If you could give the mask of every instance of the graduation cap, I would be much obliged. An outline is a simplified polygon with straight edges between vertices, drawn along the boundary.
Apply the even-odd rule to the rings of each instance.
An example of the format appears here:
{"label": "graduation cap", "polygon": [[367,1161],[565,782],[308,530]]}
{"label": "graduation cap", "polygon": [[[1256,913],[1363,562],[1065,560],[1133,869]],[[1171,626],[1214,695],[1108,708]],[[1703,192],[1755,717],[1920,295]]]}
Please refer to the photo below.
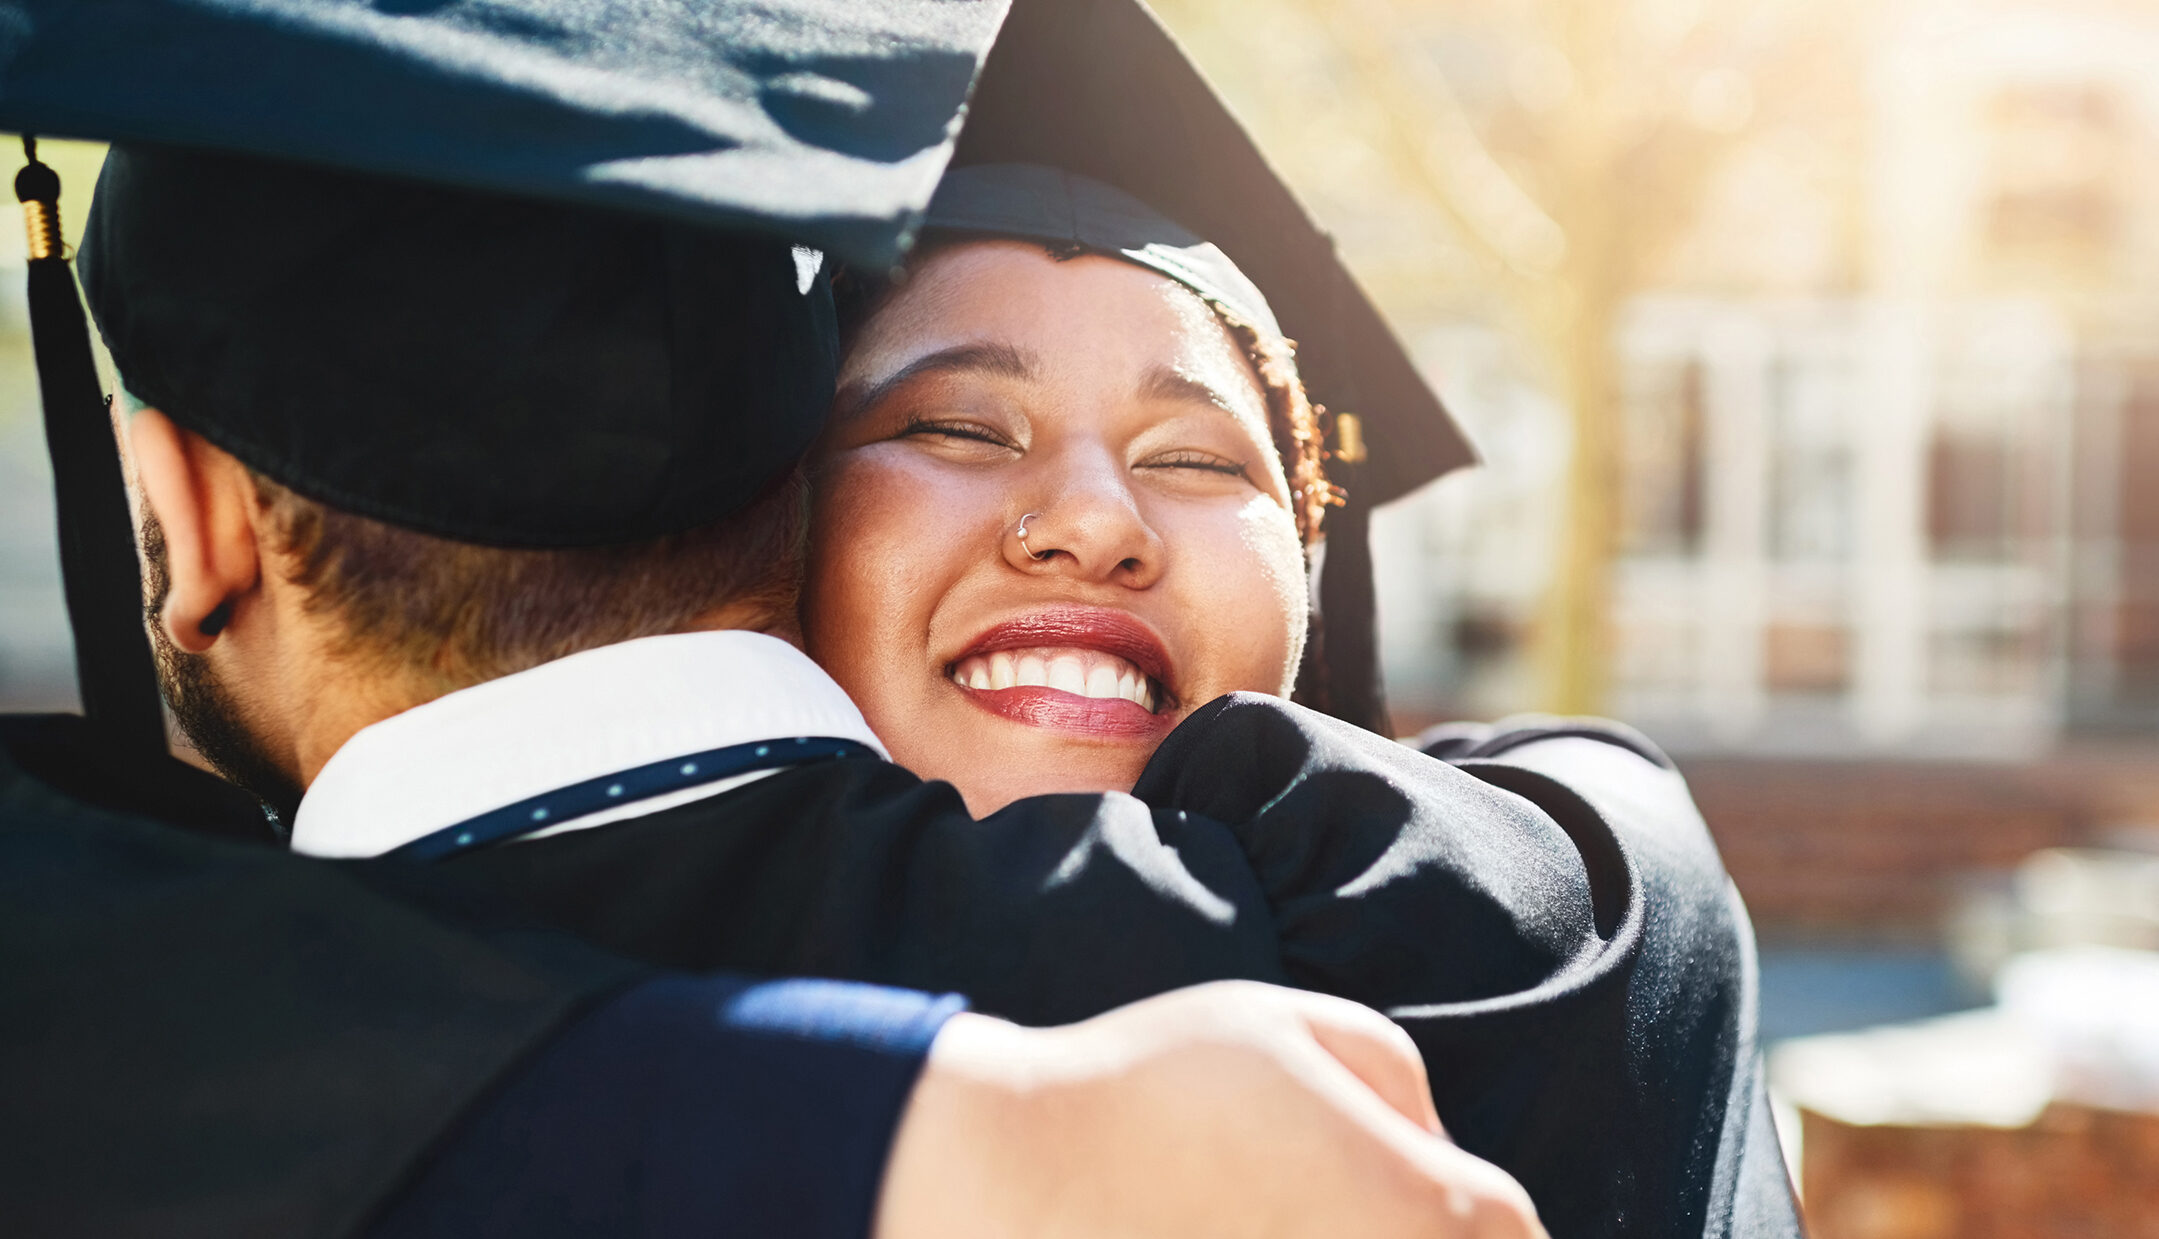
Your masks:
{"label": "graduation cap", "polygon": [[[129,388],[294,491],[441,535],[505,545],[572,546],[631,540],[719,518],[794,463],[829,402],[830,300],[813,246],[859,264],[893,264],[949,159],[966,97],[1005,12],[1005,0],[890,0],[874,5],[675,0],[629,5],[552,0],[5,0],[0,6],[0,128],[115,143],[87,241],[86,281]],[[59,181],[26,141],[30,162],[16,183],[31,228],[30,302],[84,712],[99,747],[140,760],[165,751],[124,486],[58,224]],[[275,348],[238,353],[236,325]],[[730,314],[730,294],[773,312]]]}
{"label": "graduation cap", "polygon": [[1476,458],[1471,446],[1320,229],[1166,30],[1138,0],[1016,0],[976,88],[947,183],[931,210],[930,226],[1066,242],[1150,266],[1257,324],[1277,323],[1297,344],[1298,369],[1313,400],[1333,412],[1327,471],[1346,501],[1327,515],[1319,620],[1299,682],[1299,696],[1335,715],[1386,734],[1390,729],[1379,672],[1368,526],[1371,511]]}

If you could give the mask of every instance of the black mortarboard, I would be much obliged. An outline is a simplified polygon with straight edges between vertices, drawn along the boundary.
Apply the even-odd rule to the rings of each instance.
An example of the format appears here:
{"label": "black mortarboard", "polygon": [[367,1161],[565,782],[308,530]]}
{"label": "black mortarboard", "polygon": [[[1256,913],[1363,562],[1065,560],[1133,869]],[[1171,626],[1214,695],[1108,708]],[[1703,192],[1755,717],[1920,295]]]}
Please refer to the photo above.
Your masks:
{"label": "black mortarboard", "polygon": [[[632,5],[546,0],[365,4],[333,0],[0,0],[0,127],[117,142],[85,274],[128,384],[243,460],[302,493],[429,532],[504,545],[587,545],[634,539],[718,518],[791,463],[824,411],[830,305],[804,243],[861,263],[893,263],[950,156],[965,98],[1004,12],[1004,0],[898,0],[877,4],[680,0]],[[86,714],[118,750],[162,751],[162,726],[142,633],[130,522],[73,285],[57,240],[57,179],[34,160],[17,184],[32,220],[32,316],[60,504],[63,563]],[[229,327],[244,322],[268,348],[241,355]],[[729,298],[769,303],[771,313],[745,317]]]}
{"label": "black mortarboard", "polygon": [[[1383,732],[1389,729],[1378,663],[1368,526],[1370,511],[1475,458],[1469,443],[1316,224],[1168,33],[1138,0],[1016,0],[974,95],[951,174],[932,209],[930,226],[1068,241],[1153,267],[1232,307],[1254,287],[1297,349],[1298,367],[1312,398],[1335,413],[1328,474],[1345,491],[1346,505],[1328,513],[1319,624],[1300,682],[1300,695],[1342,717]],[[1011,170],[963,177],[965,168],[1037,164],[1037,172]]]}
{"label": "black mortarboard", "polygon": [[949,158],[964,103],[1008,6],[996,0],[377,0],[0,0],[0,123],[18,132],[218,150],[329,166],[341,170],[777,232],[859,263],[895,261]]}
{"label": "black mortarboard", "polygon": [[804,454],[829,407],[838,356],[827,283],[786,241],[622,213],[163,147],[114,145],[107,159],[79,257],[82,285],[127,391],[281,484],[345,511],[467,543],[554,548],[634,542],[709,523],[743,507]]}

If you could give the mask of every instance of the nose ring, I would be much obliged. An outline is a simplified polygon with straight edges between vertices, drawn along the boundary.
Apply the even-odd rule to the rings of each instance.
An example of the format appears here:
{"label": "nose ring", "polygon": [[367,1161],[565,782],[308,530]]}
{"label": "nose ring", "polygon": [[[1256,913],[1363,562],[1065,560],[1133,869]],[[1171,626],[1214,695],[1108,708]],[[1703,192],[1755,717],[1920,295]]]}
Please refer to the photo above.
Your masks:
{"label": "nose ring", "polygon": [[1016,537],[1024,551],[1028,554],[1031,559],[1039,560],[1044,558],[1044,554],[1035,552],[1027,545],[1028,532],[1027,527],[1027,522],[1041,514],[1037,513],[1028,513],[1022,517],[1016,530]]}

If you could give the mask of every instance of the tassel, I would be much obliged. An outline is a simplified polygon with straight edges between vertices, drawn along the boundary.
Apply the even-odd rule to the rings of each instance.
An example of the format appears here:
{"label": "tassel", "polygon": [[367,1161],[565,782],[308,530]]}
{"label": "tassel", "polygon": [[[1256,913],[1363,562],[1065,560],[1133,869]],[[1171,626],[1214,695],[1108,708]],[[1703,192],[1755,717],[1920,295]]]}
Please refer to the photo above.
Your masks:
{"label": "tassel", "polygon": [[154,663],[144,626],[141,572],[119,455],[92,356],[86,319],[62,242],[59,212],[60,182],[55,172],[37,159],[35,138],[23,138],[27,164],[15,179],[29,234],[28,298],[48,449],[54,475],[64,592],[74,638],[78,682],[84,714],[100,742],[122,757],[164,757],[168,749]]}
{"label": "tassel", "polygon": [[[1374,569],[1370,540],[1370,508],[1362,478],[1370,456],[1361,416],[1351,411],[1362,406],[1355,369],[1340,375],[1334,398],[1340,402],[1332,417],[1332,447],[1328,479],[1340,488],[1345,502],[1326,516],[1325,555],[1319,581],[1319,632],[1326,713],[1390,738],[1394,733],[1386,702],[1378,646]],[[1328,286],[1329,307],[1323,327],[1341,345],[1346,307],[1358,293],[1339,272]]]}
{"label": "tassel", "polygon": [[1358,500],[1354,466],[1333,469],[1348,495],[1345,505],[1328,513],[1325,557],[1320,576],[1320,632],[1327,713],[1387,737],[1393,734],[1384,692],[1377,640],[1374,569],[1369,537],[1370,508]]}

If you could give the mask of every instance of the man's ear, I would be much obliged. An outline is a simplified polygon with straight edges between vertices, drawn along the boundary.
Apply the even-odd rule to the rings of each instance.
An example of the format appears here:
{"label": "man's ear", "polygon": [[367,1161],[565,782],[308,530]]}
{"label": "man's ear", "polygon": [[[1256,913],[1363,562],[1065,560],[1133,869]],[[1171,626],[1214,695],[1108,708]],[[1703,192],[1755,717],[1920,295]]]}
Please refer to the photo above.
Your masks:
{"label": "man's ear", "polygon": [[196,654],[211,647],[241,601],[259,583],[261,563],[255,528],[255,488],[240,462],[151,407],[130,414],[127,429],[143,500],[163,530],[169,588],[159,620],[176,646]]}

